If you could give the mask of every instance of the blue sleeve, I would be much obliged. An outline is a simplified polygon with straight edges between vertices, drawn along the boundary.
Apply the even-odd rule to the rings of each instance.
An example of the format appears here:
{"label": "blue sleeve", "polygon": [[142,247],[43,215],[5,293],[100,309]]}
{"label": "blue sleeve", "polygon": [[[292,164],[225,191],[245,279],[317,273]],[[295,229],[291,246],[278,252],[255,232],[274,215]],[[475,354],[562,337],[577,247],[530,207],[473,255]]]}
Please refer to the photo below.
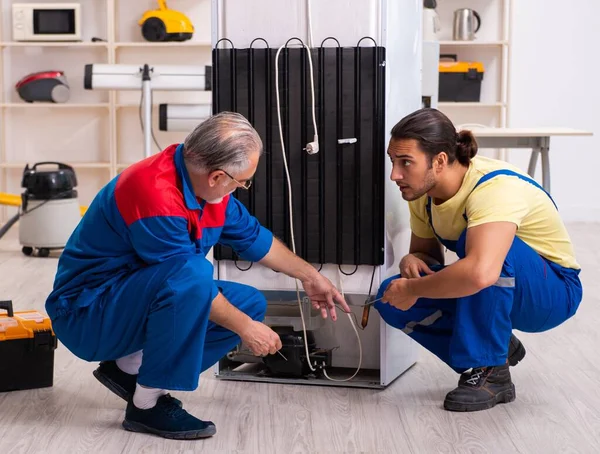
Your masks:
{"label": "blue sleeve", "polygon": [[261,225],[255,217],[251,216],[244,205],[231,195],[226,210],[226,217],[220,238],[219,243],[230,247],[245,260],[256,262],[260,261],[270,250],[273,240],[273,234]]}

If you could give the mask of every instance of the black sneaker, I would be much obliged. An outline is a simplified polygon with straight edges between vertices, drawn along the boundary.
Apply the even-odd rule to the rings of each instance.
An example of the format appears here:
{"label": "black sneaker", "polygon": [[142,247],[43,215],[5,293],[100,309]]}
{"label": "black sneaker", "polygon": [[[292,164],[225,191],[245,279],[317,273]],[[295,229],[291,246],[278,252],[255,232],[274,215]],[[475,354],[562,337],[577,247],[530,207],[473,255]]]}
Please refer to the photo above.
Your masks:
{"label": "black sneaker", "polygon": [[457,388],[447,394],[444,403],[444,409],[451,411],[476,411],[489,409],[500,403],[506,403],[514,401],[516,397],[515,387],[511,380],[509,365],[505,365],[499,366],[476,368],[467,373],[463,374],[464,380],[461,379]]}
{"label": "black sneaker", "polygon": [[[105,386],[116,395],[128,402],[132,399],[135,392],[138,375],[129,374],[123,371],[117,366],[116,361],[103,361],[93,373],[94,376]],[[182,406],[181,401],[175,398],[172,399],[180,406]]]}
{"label": "black sneaker", "polygon": [[128,374],[119,369],[115,361],[102,361],[96,370],[94,370],[93,375],[106,387],[111,391],[126,401],[130,401],[132,398],[136,388],[137,375]]}
{"label": "black sneaker", "polygon": [[180,406],[176,400],[168,394],[160,396],[155,407],[146,410],[137,408],[131,400],[127,406],[125,419],[122,425],[127,431],[155,434],[168,439],[195,439],[206,438],[212,436],[216,433],[216,426],[210,421],[203,421],[191,415]]}

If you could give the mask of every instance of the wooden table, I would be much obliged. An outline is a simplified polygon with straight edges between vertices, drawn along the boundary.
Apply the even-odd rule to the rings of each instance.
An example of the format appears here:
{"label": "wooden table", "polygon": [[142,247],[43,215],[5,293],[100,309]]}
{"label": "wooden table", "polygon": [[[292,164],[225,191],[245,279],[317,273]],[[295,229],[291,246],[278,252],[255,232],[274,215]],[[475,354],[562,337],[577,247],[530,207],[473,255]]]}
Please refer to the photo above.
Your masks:
{"label": "wooden table", "polygon": [[468,128],[474,135],[477,141],[479,148],[527,148],[532,149],[528,169],[528,173],[532,178],[534,177],[538,156],[541,155],[542,169],[542,185],[546,191],[550,192],[551,187],[549,153],[550,151],[550,137],[555,136],[593,136],[592,132],[566,128],[482,128],[480,127]]}

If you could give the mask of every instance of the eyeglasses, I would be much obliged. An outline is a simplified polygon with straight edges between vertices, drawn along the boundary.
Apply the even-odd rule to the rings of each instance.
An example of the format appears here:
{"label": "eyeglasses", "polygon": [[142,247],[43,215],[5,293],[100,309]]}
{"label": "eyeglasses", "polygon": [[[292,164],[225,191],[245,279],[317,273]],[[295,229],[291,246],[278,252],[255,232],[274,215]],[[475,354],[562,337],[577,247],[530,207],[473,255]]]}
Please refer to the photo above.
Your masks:
{"label": "eyeglasses", "polygon": [[246,180],[246,182],[244,183],[242,183],[236,179],[227,172],[221,169],[219,169],[235,182],[241,187],[244,189],[248,190],[251,186],[252,184],[252,180]]}

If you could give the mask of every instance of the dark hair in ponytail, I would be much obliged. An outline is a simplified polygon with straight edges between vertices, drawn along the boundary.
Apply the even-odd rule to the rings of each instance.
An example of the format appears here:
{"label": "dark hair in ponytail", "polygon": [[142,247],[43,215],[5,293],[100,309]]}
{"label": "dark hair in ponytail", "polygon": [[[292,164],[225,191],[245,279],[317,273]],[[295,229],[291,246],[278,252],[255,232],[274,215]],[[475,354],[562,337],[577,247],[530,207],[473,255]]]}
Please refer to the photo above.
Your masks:
{"label": "dark hair in ponytail", "polygon": [[396,140],[407,139],[413,139],[417,141],[420,147],[428,156],[430,164],[436,155],[442,152],[447,152],[449,163],[453,163],[456,159],[460,164],[467,166],[472,158],[477,154],[478,146],[473,134],[469,130],[464,130],[457,134],[455,127],[448,117],[438,110],[431,108],[424,108],[411,113],[394,126],[391,132],[392,138]]}
{"label": "dark hair in ponytail", "polygon": [[463,130],[458,133],[457,144],[455,154],[456,154],[456,158],[460,163],[464,165],[468,165],[469,161],[477,154],[478,149],[478,145],[471,131]]}

